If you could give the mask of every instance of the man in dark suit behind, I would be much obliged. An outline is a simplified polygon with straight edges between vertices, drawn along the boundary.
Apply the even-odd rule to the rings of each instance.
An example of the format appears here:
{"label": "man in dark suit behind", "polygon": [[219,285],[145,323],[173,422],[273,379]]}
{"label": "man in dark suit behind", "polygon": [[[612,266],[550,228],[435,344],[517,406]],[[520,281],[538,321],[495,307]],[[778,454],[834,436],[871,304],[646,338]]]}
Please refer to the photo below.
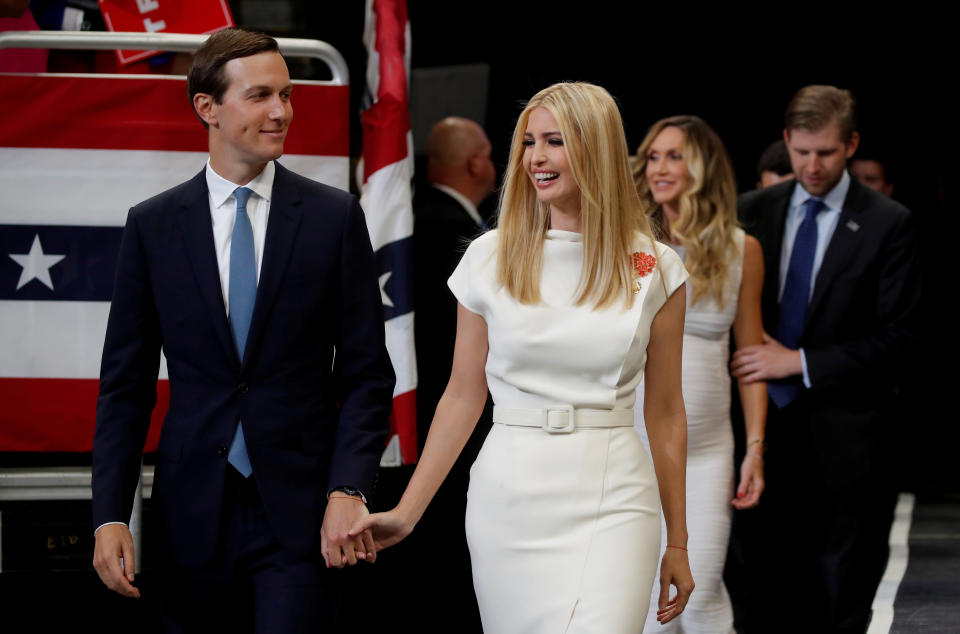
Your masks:
{"label": "man in dark suit behind", "polygon": [[[496,174],[491,158],[491,145],[481,126],[469,119],[450,116],[434,124],[427,141],[427,183],[418,187],[414,199],[414,297],[418,384],[417,388],[418,438],[422,448],[427,436],[434,412],[450,376],[456,335],[457,303],[447,286],[447,280],[459,262],[467,245],[487,228],[478,208],[494,189]],[[429,597],[435,607],[421,616],[418,626],[422,632],[447,632],[455,622],[457,631],[466,634],[481,631],[478,608],[473,590],[470,563],[463,524],[469,470],[492,423],[489,412],[485,411],[470,440],[431,504],[411,542],[393,556],[409,563],[401,569],[405,575],[413,565],[420,571],[415,594]],[[443,552],[444,556],[421,560],[422,549]]]}
{"label": "man in dark suit behind", "polygon": [[738,351],[732,361],[733,375],[750,380],[766,380],[771,401],[767,429],[767,487],[762,505],[741,523],[749,576],[753,583],[746,623],[749,632],[864,632],[869,622],[871,604],[886,563],[888,535],[896,499],[894,434],[912,433],[910,427],[892,419],[897,381],[916,342],[915,323],[919,297],[917,250],[911,214],[905,207],[863,186],[849,176],[845,166],[859,144],[851,93],[829,86],[808,86],[797,93],[787,109],[784,134],[797,180],[744,194],[738,202],[742,223],[763,245],[767,273],[763,293],[764,343]]}
{"label": "man in dark suit behind", "polygon": [[137,597],[133,545],[127,525],[155,392],[161,347],[165,353],[170,381],[170,406],[160,438],[153,489],[164,620],[168,631],[314,632],[332,619],[338,582],[330,568],[375,558],[369,534],[350,539],[348,529],[364,514],[386,435],[394,378],[385,347],[380,293],[364,216],[354,196],[295,175],[277,163],[292,116],[290,78],[275,39],[232,28],[212,35],[197,53],[187,81],[194,109],[208,130],[210,159],[198,176],[131,209],[123,236],[103,355],[93,459],[93,503],[96,538],[94,564],[105,585],[122,594]]}
{"label": "man in dark suit behind", "polygon": [[491,145],[482,128],[472,120],[459,117],[447,117],[433,126],[427,142],[427,186],[418,187],[414,200],[414,286],[416,343],[418,366],[418,435],[421,445],[425,440],[434,411],[450,376],[456,330],[456,301],[445,284],[459,262],[468,243],[487,228],[476,208],[494,191],[496,173],[491,158]]}

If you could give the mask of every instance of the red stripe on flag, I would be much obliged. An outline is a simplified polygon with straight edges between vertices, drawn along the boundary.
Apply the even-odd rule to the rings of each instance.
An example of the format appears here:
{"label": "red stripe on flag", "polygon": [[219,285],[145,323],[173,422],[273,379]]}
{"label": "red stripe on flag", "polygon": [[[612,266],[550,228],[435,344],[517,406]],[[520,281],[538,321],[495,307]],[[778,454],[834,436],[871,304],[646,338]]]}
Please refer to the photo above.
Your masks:
{"label": "red stripe on flag", "polygon": [[416,408],[416,389],[397,395],[393,397],[393,409],[389,418],[390,428],[390,437],[396,434],[399,438],[402,456],[404,464],[414,464],[417,460],[417,431]]}
{"label": "red stripe on flag", "polygon": [[388,96],[404,103],[408,102],[407,89],[408,84],[405,70],[406,28],[408,20],[406,2],[394,0],[374,0],[373,10],[376,15],[377,23],[375,47],[379,55],[379,80],[377,94],[378,101]]}
{"label": "red stripe on flag", "polygon": [[[92,448],[99,381],[95,379],[66,379],[0,378],[0,403],[4,403],[0,411],[0,452],[90,452]],[[163,380],[158,382],[157,392],[158,400],[152,416],[151,425],[144,449],[147,453],[156,451],[162,421],[169,407],[169,381]]]}
{"label": "red stripe on flag", "polygon": [[[149,77],[26,76],[4,75],[0,91],[0,147],[184,151],[207,152],[208,135],[189,104],[185,78]],[[295,83],[293,101],[296,115],[285,144],[284,153],[329,156],[349,156],[349,87]]]}
{"label": "red stripe on flag", "polygon": [[407,133],[410,129],[406,73],[404,56],[406,47],[405,32],[407,21],[406,3],[393,0],[374,0],[373,10],[376,15],[376,40],[375,47],[379,56],[379,80],[376,103],[362,113],[363,134],[364,182],[376,171],[407,157]]}

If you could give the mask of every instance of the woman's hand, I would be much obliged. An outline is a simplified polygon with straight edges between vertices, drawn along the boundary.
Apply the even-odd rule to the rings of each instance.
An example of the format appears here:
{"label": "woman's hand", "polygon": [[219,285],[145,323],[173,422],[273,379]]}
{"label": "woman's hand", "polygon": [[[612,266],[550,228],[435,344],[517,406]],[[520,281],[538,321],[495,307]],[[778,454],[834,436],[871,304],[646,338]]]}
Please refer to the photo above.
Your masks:
{"label": "woman's hand", "polygon": [[390,511],[372,514],[361,519],[350,529],[349,535],[354,538],[369,529],[372,535],[376,552],[382,550],[399,542],[412,532],[415,524],[409,520],[395,508]]}
{"label": "woman's hand", "polygon": [[[662,625],[677,617],[684,609],[695,586],[690,569],[686,550],[671,547],[667,547],[662,558],[660,577],[660,592],[658,604],[657,620]],[[669,599],[669,589],[672,584],[678,591],[673,598]]]}
{"label": "woman's hand", "polygon": [[765,486],[763,471],[763,456],[748,451],[743,460],[740,471],[740,484],[737,490],[737,497],[731,501],[732,506],[740,511],[757,505]]}

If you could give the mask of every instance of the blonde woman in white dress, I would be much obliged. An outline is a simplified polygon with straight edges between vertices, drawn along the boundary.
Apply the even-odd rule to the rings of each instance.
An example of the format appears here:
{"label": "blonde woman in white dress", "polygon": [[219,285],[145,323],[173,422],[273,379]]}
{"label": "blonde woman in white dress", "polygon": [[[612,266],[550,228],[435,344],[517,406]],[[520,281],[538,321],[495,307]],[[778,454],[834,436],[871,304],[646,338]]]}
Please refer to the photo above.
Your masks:
{"label": "blonde woman in white dress", "polygon": [[[466,523],[475,586],[484,630],[493,633],[572,633],[635,634],[643,629],[648,603],[637,599],[651,592],[659,558],[661,500],[669,546],[660,563],[660,581],[676,588],[671,598],[665,590],[656,607],[658,619],[667,622],[681,614],[694,586],[687,561],[684,486],[686,428],[680,381],[686,270],[677,254],[653,240],[631,178],[621,118],[615,102],[603,88],[584,83],[562,83],[539,92],[527,105],[517,123],[502,194],[499,227],[472,242],[448,284],[459,302],[457,336],[451,378],[436,411],[421,460],[399,504],[390,512],[370,516],[350,532],[371,528],[379,550],[397,542],[413,529],[467,440],[484,405],[488,386],[495,402],[494,425],[471,471]],[[646,408],[652,460],[632,429],[635,389],[642,380],[646,386]],[[422,557],[444,557],[444,553],[427,551]]]}
{"label": "blonde woman in white dress", "polygon": [[[738,384],[746,426],[746,454],[740,466],[740,484],[734,493],[734,441],[730,416],[729,332],[732,325],[737,348],[760,343],[763,335],[760,309],[763,278],[763,259],[759,241],[740,230],[736,218],[736,188],[733,171],[720,138],[703,120],[693,116],[675,116],[654,123],[638,151],[634,175],[646,215],[650,216],[662,239],[670,243],[683,256],[690,275],[683,342],[682,385],[688,422],[687,489],[687,515],[689,527],[689,557],[698,588],[682,617],[660,627],[648,617],[649,632],[722,633],[733,632],[733,612],[722,577],[729,539],[732,508],[743,509],[756,505],[763,490],[763,443],[767,400],[765,383]],[[638,429],[645,443],[649,441],[638,408]],[[652,594],[651,603],[658,602],[658,594]]]}

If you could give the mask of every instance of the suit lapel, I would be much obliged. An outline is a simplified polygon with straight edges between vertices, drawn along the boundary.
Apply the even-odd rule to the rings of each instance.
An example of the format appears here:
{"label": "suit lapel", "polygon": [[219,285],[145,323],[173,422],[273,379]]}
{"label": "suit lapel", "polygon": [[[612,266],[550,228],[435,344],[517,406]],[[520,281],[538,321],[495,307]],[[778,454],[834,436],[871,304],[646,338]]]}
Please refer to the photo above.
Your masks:
{"label": "suit lapel", "polygon": [[274,163],[276,167],[264,246],[264,250],[255,303],[242,366],[246,367],[255,352],[289,262],[302,214],[300,193],[289,172],[278,163]]}
{"label": "suit lapel", "polygon": [[763,308],[765,315],[770,315],[772,320],[770,323],[775,324],[779,309],[779,286],[781,254],[786,220],[789,211],[793,190],[793,185],[782,187],[782,192],[775,200],[769,221],[763,224],[767,227],[767,234],[761,241],[764,253],[765,287],[763,295],[767,300]]}
{"label": "suit lapel", "polygon": [[225,310],[216,254],[205,175],[204,169],[192,179],[181,203],[178,222],[185,241],[189,258],[208,314],[214,322],[214,327],[217,337],[227,356],[239,367],[239,364]]}
{"label": "suit lapel", "polygon": [[844,270],[850,260],[858,251],[857,246],[861,238],[859,230],[863,222],[863,211],[865,203],[859,184],[852,180],[836,227],[827,248],[814,284],[814,290],[808,310],[806,319],[808,323],[825,296],[830,286],[840,272]]}

